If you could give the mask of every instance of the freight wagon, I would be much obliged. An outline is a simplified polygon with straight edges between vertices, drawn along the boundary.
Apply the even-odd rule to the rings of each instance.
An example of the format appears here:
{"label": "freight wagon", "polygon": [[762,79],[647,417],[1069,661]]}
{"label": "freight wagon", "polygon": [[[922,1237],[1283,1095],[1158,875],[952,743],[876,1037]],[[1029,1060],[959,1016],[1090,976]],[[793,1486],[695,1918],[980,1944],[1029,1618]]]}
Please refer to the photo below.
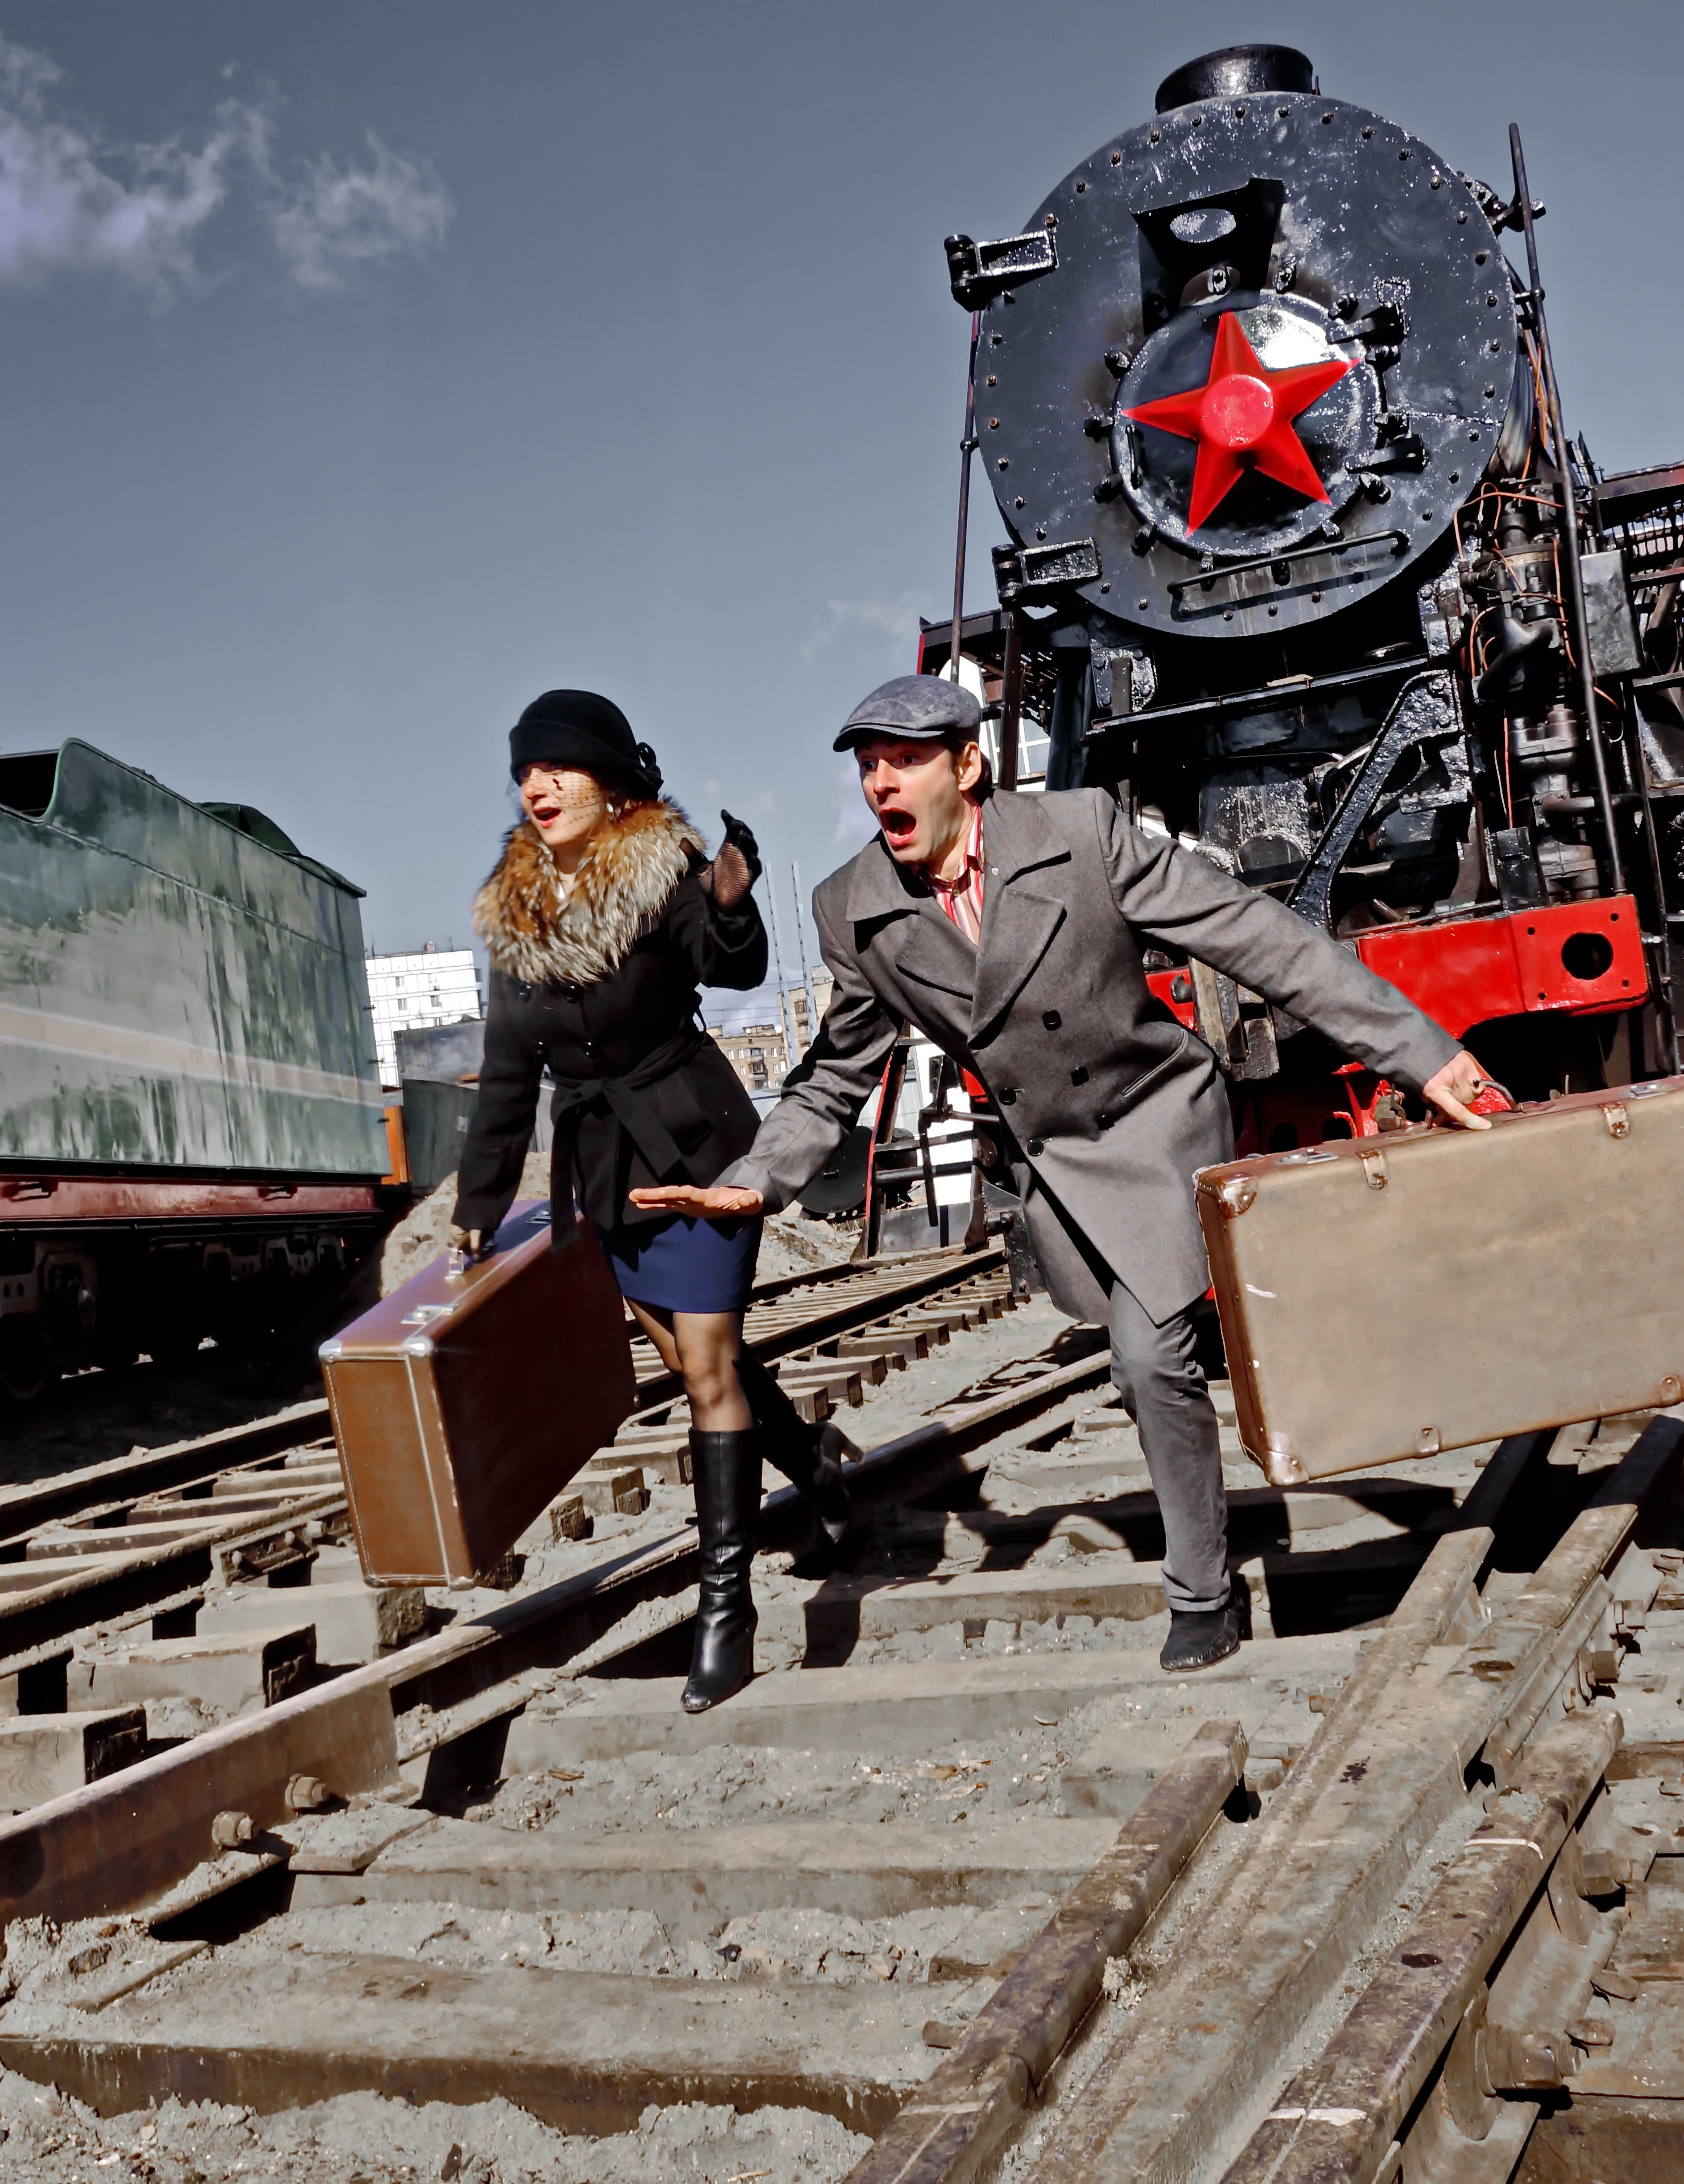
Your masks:
{"label": "freight wagon", "polygon": [[357,887],[298,850],[273,822],[245,805],[193,803],[136,770],[74,738],[57,750],[0,755],[0,1393],[26,1401],[66,1368],[187,1355],[208,1335],[226,1342],[272,1332],[334,1291],[389,1222],[387,1131],[375,1062]]}

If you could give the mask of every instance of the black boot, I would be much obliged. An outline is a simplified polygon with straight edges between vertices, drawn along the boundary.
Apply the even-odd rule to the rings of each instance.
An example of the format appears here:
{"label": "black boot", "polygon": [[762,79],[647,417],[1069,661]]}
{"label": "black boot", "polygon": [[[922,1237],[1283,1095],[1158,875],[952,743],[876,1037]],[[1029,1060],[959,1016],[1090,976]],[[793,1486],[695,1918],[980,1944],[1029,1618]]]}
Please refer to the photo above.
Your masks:
{"label": "black boot", "polygon": [[1170,1629],[1159,1656],[1160,1668],[1170,1673],[1190,1673],[1214,1664],[1236,1652],[1248,1633],[1249,1596],[1242,1600],[1240,1585],[1237,1583],[1228,1604],[1209,1612],[1170,1610]]}
{"label": "black boot", "polygon": [[840,1462],[844,1454],[857,1456],[858,1451],[832,1422],[814,1426],[803,1420],[788,1396],[760,1360],[745,1350],[737,1359],[738,1378],[760,1435],[761,1451],[766,1459],[796,1486],[810,1506],[822,1539],[832,1548],[840,1545],[852,1519],[851,1502]]}
{"label": "black boot", "polygon": [[756,1431],[707,1432],[692,1429],[689,1435],[701,1555],[700,1596],[691,1670],[681,1702],[686,1713],[697,1713],[727,1698],[748,1682],[753,1674],[753,1644],[757,1618],[752,1599],[751,1572],[761,1496],[761,1466]]}

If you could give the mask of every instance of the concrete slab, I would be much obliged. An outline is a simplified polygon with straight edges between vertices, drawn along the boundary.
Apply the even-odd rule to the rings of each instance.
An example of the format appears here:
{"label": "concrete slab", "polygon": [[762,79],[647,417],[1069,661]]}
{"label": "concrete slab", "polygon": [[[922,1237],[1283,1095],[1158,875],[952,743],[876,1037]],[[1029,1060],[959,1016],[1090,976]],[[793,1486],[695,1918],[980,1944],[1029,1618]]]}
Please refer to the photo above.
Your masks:
{"label": "concrete slab", "polygon": [[764,2105],[825,2110],[859,2132],[878,2133],[938,2059],[920,2037],[931,2008],[928,1988],[872,1982],[869,1990],[757,1981],[714,1982],[530,1969],[464,1971],[382,1956],[278,1954],[238,1946],[179,1967],[164,1991],[142,1987],[89,2020],[66,2011],[64,2030],[0,2035],[0,2062],[39,2082],[57,2084],[108,2116],[145,2108],[152,2098],[216,2101],[273,2113],[357,2091],[467,2105],[502,2096],[562,2130],[600,2134],[631,2129],[645,2106],[701,2102],[748,2111]]}
{"label": "concrete slab", "polygon": [[1114,1553],[1084,1556],[1070,1563],[1007,1570],[968,1569],[940,1576],[902,1580],[874,1576],[830,1578],[805,1605],[805,1621],[814,1644],[828,1643],[844,1632],[876,1639],[903,1631],[927,1631],[953,1623],[1043,1624],[1070,1617],[1142,1621],[1166,1613],[1159,1564]]}
{"label": "concrete slab", "polygon": [[0,1718],[0,1809],[16,1813],[81,1788],[145,1758],[147,1736],[144,1709],[134,1707],[99,1713],[79,1712],[25,1714]]}
{"label": "concrete slab", "polygon": [[356,1579],[289,1588],[238,1585],[208,1594],[198,1619],[198,1635],[205,1637],[272,1628],[281,1613],[289,1622],[314,1625],[318,1660],[335,1665],[369,1663],[420,1633],[424,1627],[425,1597],[420,1587],[370,1588]]}
{"label": "concrete slab", "polygon": [[[1171,1688],[1157,1663],[1155,1646],[1081,1652],[1054,1651],[960,1660],[773,1671],[702,1715],[685,1715],[678,1705],[683,1679],[582,1679],[551,1696],[534,1700],[510,1727],[503,1772],[511,1774],[645,1751],[692,1752],[717,1746],[923,1754],[935,1747],[998,1736],[1041,1723],[1050,1727],[1093,1700],[1142,1685],[1157,1695]],[[1294,1641],[1259,1641],[1196,1680],[1199,1702],[1205,1710],[1233,1710],[1225,1691],[1292,1658]]]}
{"label": "concrete slab", "polygon": [[866,1919],[953,1904],[989,1905],[1030,1892],[1063,1893],[1081,1878],[1112,1844],[1116,1829],[1105,1819],[1032,1817],[1004,1821],[809,1821],[697,1829],[663,1829],[585,1838],[443,1819],[397,1841],[355,1876],[297,1874],[292,1901],[296,1908],[327,1903],[433,1900],[519,1910],[650,1910],[674,1939],[713,1934],[734,1919],[774,1908],[809,1909]]}
{"label": "concrete slab", "polygon": [[277,1702],[308,1685],[316,1662],[316,1629],[308,1622],[277,1623],[248,1631],[221,1630],[181,1639],[131,1641],[114,1652],[73,1660],[67,1671],[67,1706],[72,1711],[138,1704],[148,1700],[191,1696],[228,1716]]}

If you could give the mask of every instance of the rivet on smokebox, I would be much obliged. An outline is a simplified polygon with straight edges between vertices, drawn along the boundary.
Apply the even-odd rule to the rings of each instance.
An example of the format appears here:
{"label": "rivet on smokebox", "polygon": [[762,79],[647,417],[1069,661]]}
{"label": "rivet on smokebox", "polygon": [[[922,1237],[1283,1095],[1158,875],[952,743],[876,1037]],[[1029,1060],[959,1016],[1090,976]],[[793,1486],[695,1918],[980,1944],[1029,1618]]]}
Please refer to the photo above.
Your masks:
{"label": "rivet on smokebox", "polygon": [[255,1830],[249,1814],[236,1811],[225,1811],[217,1814],[212,1821],[211,1836],[214,1847],[220,1850],[228,1850],[248,1845],[253,1839]]}

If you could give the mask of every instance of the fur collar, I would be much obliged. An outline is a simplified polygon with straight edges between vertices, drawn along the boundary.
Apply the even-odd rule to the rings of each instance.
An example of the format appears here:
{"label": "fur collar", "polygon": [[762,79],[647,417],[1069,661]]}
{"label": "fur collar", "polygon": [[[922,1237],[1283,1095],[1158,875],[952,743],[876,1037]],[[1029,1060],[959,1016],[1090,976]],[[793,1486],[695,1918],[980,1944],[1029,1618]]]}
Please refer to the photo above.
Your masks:
{"label": "fur collar", "polygon": [[532,983],[590,983],[612,974],[636,943],[647,921],[660,911],[681,880],[704,853],[702,838],[681,811],[664,800],[631,805],[602,827],[588,850],[564,902],[550,855],[531,822],[523,819],[507,835],[499,862],[474,900],[472,922],[497,971]]}

